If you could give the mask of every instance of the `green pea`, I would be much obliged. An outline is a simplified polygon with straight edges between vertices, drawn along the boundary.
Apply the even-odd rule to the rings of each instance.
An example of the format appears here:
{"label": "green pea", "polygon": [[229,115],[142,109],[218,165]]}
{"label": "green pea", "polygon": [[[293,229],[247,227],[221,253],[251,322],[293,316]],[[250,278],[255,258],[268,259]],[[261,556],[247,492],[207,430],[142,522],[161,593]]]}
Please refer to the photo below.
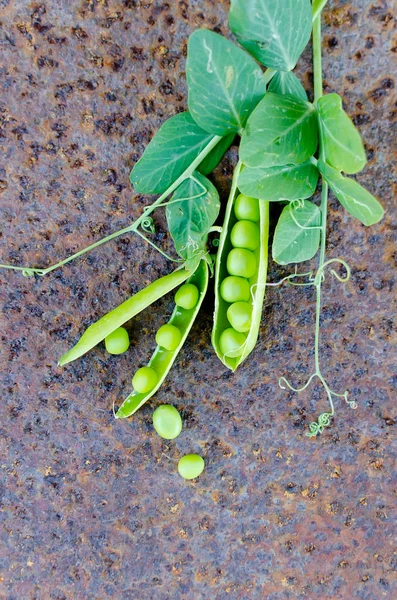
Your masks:
{"label": "green pea", "polygon": [[234,226],[231,232],[231,242],[234,247],[243,248],[253,251],[259,247],[260,243],[260,231],[259,226],[251,221],[246,220],[242,220],[237,222]]}
{"label": "green pea", "polygon": [[178,471],[181,476],[185,479],[189,480],[193,479],[197,477],[203,472],[205,464],[203,458],[196,454],[189,454],[184,456],[179,460],[178,467]]}
{"label": "green pea", "polygon": [[175,304],[180,307],[189,310],[193,309],[197,304],[199,297],[199,290],[194,284],[186,283],[179,288],[175,295]]}
{"label": "green pea", "polygon": [[235,200],[234,209],[235,215],[238,220],[247,220],[256,222],[260,220],[260,216],[259,203],[258,199],[247,196],[241,193]]}
{"label": "green pea", "polygon": [[254,253],[243,248],[235,248],[229,252],[227,259],[227,269],[230,275],[244,277],[248,279],[252,277],[255,273],[257,268],[257,261]]}
{"label": "green pea", "polygon": [[158,381],[158,377],[156,372],[150,367],[143,367],[137,370],[132,380],[132,385],[134,389],[137,393],[147,393],[151,391],[156,385]]}
{"label": "green pea", "polygon": [[248,301],[250,297],[250,286],[248,281],[244,278],[232,276],[227,276],[222,282],[220,288],[220,295],[226,302],[231,303],[239,301]]}
{"label": "green pea", "polygon": [[110,354],[117,355],[124,353],[129,348],[130,342],[128,333],[123,327],[119,327],[107,336],[105,338],[105,345],[106,349]]}
{"label": "green pea", "polygon": [[178,437],[182,430],[182,420],[180,415],[176,408],[170,405],[161,405],[153,412],[153,425],[158,435],[164,439],[170,440]]}
{"label": "green pea", "polygon": [[219,344],[221,352],[224,356],[231,358],[240,357],[244,349],[244,345],[246,341],[246,336],[242,333],[237,331],[233,328],[228,328],[221,333],[219,340]]}
{"label": "green pea", "polygon": [[234,329],[238,332],[247,332],[250,330],[252,323],[252,305],[247,302],[235,302],[228,307],[227,313],[227,317],[230,323]]}
{"label": "green pea", "polygon": [[179,346],[182,337],[179,329],[173,325],[169,324],[165,324],[159,328],[156,334],[156,342],[160,347],[164,348],[169,351],[175,350]]}

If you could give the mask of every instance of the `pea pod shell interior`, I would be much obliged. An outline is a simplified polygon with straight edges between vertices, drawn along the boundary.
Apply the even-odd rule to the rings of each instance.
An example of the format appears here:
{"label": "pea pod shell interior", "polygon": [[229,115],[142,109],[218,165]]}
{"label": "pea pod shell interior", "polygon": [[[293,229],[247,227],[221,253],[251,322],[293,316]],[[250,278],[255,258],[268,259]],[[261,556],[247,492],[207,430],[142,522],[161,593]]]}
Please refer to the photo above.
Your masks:
{"label": "pea pod shell interior", "polygon": [[257,270],[255,274],[249,281],[251,288],[251,300],[253,308],[251,329],[248,333],[242,356],[234,358],[225,356],[221,353],[219,342],[221,333],[230,326],[226,313],[230,305],[220,296],[220,286],[223,280],[228,274],[226,267],[227,255],[233,247],[230,240],[230,232],[237,221],[233,209],[235,200],[238,194],[237,181],[239,168],[237,166],[231,192],[226,211],[217,257],[215,275],[215,298],[214,321],[212,336],[212,344],[220,360],[230,369],[234,371],[247,357],[255,346],[258,337],[265,291],[265,286],[267,274],[268,254],[269,208],[269,202],[259,200],[260,214],[260,245],[255,253],[257,260]]}
{"label": "pea pod shell interior", "polygon": [[145,394],[134,391],[126,398],[116,414],[116,418],[125,418],[132,415],[151,397],[155,394],[162,384],[173,364],[187,337],[199,311],[207,290],[209,277],[208,266],[203,259],[194,273],[187,281],[197,286],[199,290],[199,298],[195,307],[190,310],[183,309],[182,307],[176,306],[168,323],[175,326],[181,331],[182,337],[179,346],[172,352],[158,346],[157,347],[148,365],[154,369],[158,375],[158,382],[153,390]]}

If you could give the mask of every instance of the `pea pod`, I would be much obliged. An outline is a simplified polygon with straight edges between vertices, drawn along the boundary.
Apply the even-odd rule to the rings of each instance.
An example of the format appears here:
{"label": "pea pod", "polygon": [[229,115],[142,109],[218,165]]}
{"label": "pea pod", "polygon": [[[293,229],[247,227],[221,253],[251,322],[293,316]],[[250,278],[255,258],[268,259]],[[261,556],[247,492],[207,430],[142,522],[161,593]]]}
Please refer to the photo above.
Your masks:
{"label": "pea pod", "polygon": [[188,279],[188,283],[191,283],[197,287],[199,291],[199,296],[198,301],[195,307],[189,310],[176,306],[168,323],[178,328],[182,335],[180,342],[175,350],[170,351],[158,346],[148,364],[156,373],[158,378],[156,385],[150,392],[144,393],[139,393],[134,390],[124,401],[116,414],[116,418],[125,418],[134,414],[149,398],[155,394],[162,384],[173,364],[187,337],[199,311],[208,287],[209,274],[207,262],[202,260],[193,275]]}
{"label": "pea pod", "polygon": [[[227,258],[233,247],[230,237],[233,226],[238,222],[233,210],[235,200],[238,195],[237,184],[241,168],[240,162],[235,169],[232,186],[226,210],[224,222],[220,238],[215,271],[215,298],[214,321],[212,336],[212,344],[218,356],[225,366],[234,371],[247,357],[253,349],[258,337],[261,318],[267,272],[268,252],[269,208],[269,203],[263,200],[259,201],[259,214],[260,242],[259,246],[254,252],[256,259],[256,270],[253,276],[248,279],[251,294],[249,301],[252,306],[252,315],[250,328],[241,347],[241,351],[238,356],[228,356],[223,353],[220,346],[220,340],[221,334],[231,327],[227,317],[227,311],[230,304],[223,299],[220,292],[222,281],[228,276],[227,265]],[[242,334],[238,334],[242,340]]]}
{"label": "pea pod", "polygon": [[58,364],[62,366],[80,357],[90,350],[116,329],[135,316],[154,302],[180,285],[192,274],[187,269],[178,269],[170,274],[158,279],[105,315],[96,322],[89,326],[76,345],[62,356]]}

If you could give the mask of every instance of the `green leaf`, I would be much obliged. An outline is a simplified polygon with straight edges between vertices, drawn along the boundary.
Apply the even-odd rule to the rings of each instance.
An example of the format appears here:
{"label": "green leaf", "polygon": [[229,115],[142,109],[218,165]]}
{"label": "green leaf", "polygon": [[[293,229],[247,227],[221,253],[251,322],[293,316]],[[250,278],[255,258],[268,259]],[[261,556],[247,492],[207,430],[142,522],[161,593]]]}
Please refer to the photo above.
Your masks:
{"label": "green leaf", "polygon": [[249,196],[268,201],[282,201],[286,200],[291,201],[310,197],[314,194],[319,176],[317,168],[309,161],[298,165],[288,165],[266,168],[253,168],[245,167],[240,175],[238,184],[240,191]]}
{"label": "green leaf", "polygon": [[176,190],[166,208],[166,214],[169,230],[174,242],[177,253],[185,260],[189,260],[205,250],[209,231],[219,214],[220,204],[218,192],[211,182],[205,177],[196,171],[191,177],[183,182]]}
{"label": "green leaf", "polygon": [[338,94],[332,93],[319,99],[317,104],[320,121],[320,126],[322,130],[325,155],[327,162],[337,169],[349,174],[357,173],[363,169],[367,161],[363,143],[359,132],[354,125],[352,121],[342,108],[342,99]]}
{"label": "green leaf", "polygon": [[235,134],[233,133],[222,138],[215,147],[200,164],[197,170],[204,175],[210,174],[218,165],[226,152],[234,141]]}
{"label": "green leaf", "polygon": [[283,95],[291,95],[297,98],[306,102],[308,101],[307,94],[300,81],[293,72],[279,72],[274,75],[268,87],[268,91],[278,94]]}
{"label": "green leaf", "polygon": [[268,167],[289,164],[299,164],[305,161],[315,153],[318,144],[317,123],[316,114],[313,105],[291,96],[282,96],[269,92],[256,108],[248,120],[246,128],[242,136],[240,151],[240,156],[243,163],[251,167]]}
{"label": "green leaf", "polygon": [[193,33],[189,38],[186,72],[189,94],[189,110],[199,126],[211,133],[222,136],[233,132],[237,133],[243,128],[249,115],[267,91],[261,69],[248,54],[223,37],[213,32],[201,29]]}
{"label": "green leaf", "polygon": [[232,0],[229,16],[230,27],[244,47],[259,61],[266,66],[281,71],[291,71],[295,66],[298,59],[308,42],[311,34],[312,24],[311,0]]}
{"label": "green leaf", "polygon": [[129,177],[137,193],[161,194],[166,191],[190,165],[210,142],[215,137],[200,128],[188,112],[183,112],[172,117],[164,123],[149,144],[142,157],[135,165]]}
{"label": "green leaf", "polygon": [[292,202],[284,208],[281,214],[277,225],[275,231],[272,249],[273,259],[279,264],[284,265],[292,263],[304,262],[313,258],[319,248],[320,240],[321,213],[319,207],[306,199],[294,206]]}
{"label": "green leaf", "polygon": [[318,167],[321,173],[340,202],[351,215],[367,226],[373,225],[381,220],[384,214],[384,210],[382,206],[376,198],[354,180],[345,177],[339,172],[322,161],[318,160]]}

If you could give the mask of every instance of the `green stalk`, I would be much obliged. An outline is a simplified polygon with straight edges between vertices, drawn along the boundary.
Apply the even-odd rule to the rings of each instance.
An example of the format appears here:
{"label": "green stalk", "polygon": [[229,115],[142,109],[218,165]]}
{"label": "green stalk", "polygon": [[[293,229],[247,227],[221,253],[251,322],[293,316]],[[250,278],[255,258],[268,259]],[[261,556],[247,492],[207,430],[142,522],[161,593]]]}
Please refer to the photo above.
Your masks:
{"label": "green stalk", "polygon": [[267,68],[264,72],[264,76],[265,84],[268,85],[277,72],[277,70],[269,68]]}
{"label": "green stalk", "polygon": [[[319,354],[320,330],[321,298],[321,288],[322,282],[326,248],[326,235],[328,204],[328,184],[322,179],[321,209],[321,237],[320,254],[318,272],[316,284],[316,315],[315,338],[315,361],[316,371],[320,373]],[[313,41],[313,61],[314,83],[314,103],[316,104],[323,95],[322,64],[322,54],[321,15],[321,11],[314,21],[312,41]],[[320,126],[320,147],[319,154],[322,160],[325,160],[323,139],[322,138],[322,131]]]}
{"label": "green stalk", "polygon": [[321,19],[321,13],[328,1],[329,0],[314,0],[312,8],[313,20],[314,22],[319,16]]}

